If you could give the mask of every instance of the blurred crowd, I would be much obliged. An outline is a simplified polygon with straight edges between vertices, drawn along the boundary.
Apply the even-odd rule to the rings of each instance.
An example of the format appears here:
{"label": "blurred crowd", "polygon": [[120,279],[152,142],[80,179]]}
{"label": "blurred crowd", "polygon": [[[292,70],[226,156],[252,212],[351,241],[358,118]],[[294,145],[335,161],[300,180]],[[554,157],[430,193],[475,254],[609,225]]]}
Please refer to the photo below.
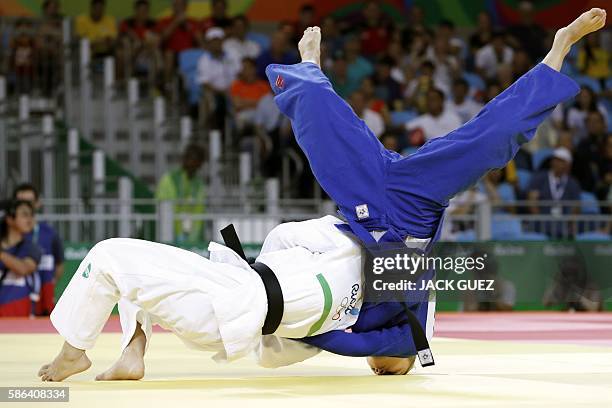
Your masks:
{"label": "blurred crowd", "polygon": [[[242,15],[228,16],[226,0],[212,0],[211,16],[199,21],[187,16],[188,0],[172,0],[171,14],[157,20],[151,18],[149,0],[135,0],[133,15],[120,22],[106,12],[104,0],[91,0],[89,12],[77,17],[73,24],[77,37],[89,39],[92,59],[115,56],[118,78],[144,77],[155,91],[166,95],[176,79],[180,77],[182,102],[205,129],[226,129],[228,121],[239,136],[237,149],[252,149],[264,176],[278,174],[281,152],[295,143],[289,126],[275,108],[264,68],[271,63],[293,64],[299,61],[297,43],[305,27],[319,25],[322,30],[322,67],[338,94],[345,98],[387,148],[409,155],[429,140],[443,135],[469,121],[486,104],[542,59],[552,41],[554,31],[546,30],[534,22],[535,6],[527,0],[519,3],[520,18],[516,24],[503,27],[495,25],[492,16],[485,12],[479,14],[476,27],[468,31],[457,29],[452,21],[442,19],[435,25],[427,25],[424,10],[417,6],[410,7],[403,22],[394,20],[379,1],[366,1],[354,12],[340,18],[333,15],[321,16],[312,4],[303,5],[294,21],[282,21],[266,33],[252,31],[248,18]],[[610,213],[610,206],[596,200],[612,200],[612,140],[610,114],[612,110],[609,33],[596,32],[588,36],[571,51],[563,70],[581,85],[580,95],[565,106],[559,106],[539,130],[535,140],[524,148],[506,168],[491,172],[479,185],[459,196],[451,204],[450,213],[469,213],[480,199],[491,200],[499,211],[511,213],[547,214]],[[40,69],[35,61],[47,61],[62,48],[56,45],[61,37],[61,16],[59,0],[44,0],[42,26],[35,33],[27,34],[27,22],[21,22],[11,44],[11,63],[16,77],[46,76],[52,79],[57,73],[57,63]],[[312,179],[308,176],[295,183],[297,195],[311,195]],[[559,200],[570,200],[583,203],[570,206],[554,205]],[[27,90],[29,80],[16,80],[14,85]],[[515,206],[515,200],[530,200],[529,206]],[[601,231],[609,235],[610,227],[606,224]]]}

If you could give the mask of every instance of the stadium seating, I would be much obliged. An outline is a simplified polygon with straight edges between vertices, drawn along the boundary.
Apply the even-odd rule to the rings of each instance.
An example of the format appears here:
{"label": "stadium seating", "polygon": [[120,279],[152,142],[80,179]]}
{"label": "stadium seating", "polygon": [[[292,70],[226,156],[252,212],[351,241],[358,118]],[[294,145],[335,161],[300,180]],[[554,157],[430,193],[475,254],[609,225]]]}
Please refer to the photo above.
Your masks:
{"label": "stadium seating", "polygon": [[198,61],[202,55],[206,52],[200,49],[189,49],[180,53],[179,58],[179,70],[183,78],[185,89],[188,95],[189,103],[193,105],[197,104],[200,98],[201,90],[196,81],[197,79],[197,71]]}
{"label": "stadium seating", "polygon": [[540,167],[544,162],[547,159],[552,155],[553,149],[549,148],[542,148],[533,153],[532,159],[533,163],[533,167],[535,171],[540,170]]}
{"label": "stadium seating", "polygon": [[581,214],[600,214],[600,208],[596,197],[594,194],[587,192],[581,192],[580,196],[581,204]]}
{"label": "stadium seating", "polygon": [[523,169],[517,169],[517,174],[520,192],[525,192],[529,186],[531,180],[532,174],[530,171]]}
{"label": "stadium seating", "polygon": [[584,242],[589,241],[608,241],[612,240],[612,239],[609,234],[606,234],[602,232],[596,231],[589,231],[591,232],[586,232],[576,235],[576,241],[580,241]]}

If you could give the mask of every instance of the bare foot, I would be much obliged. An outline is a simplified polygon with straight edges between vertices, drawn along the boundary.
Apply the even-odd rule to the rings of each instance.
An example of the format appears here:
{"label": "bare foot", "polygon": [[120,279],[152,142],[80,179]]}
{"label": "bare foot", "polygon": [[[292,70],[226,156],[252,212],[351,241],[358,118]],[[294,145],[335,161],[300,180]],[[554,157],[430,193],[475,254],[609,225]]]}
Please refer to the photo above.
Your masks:
{"label": "bare foot", "polygon": [[38,374],[42,381],[51,381],[55,382],[62,381],[68,377],[75,374],[86,370],[91,366],[91,362],[86,355],[84,350],[77,349],[65,342],[62,349],[58,355],[51,363],[43,365],[39,371]]}
{"label": "bare foot", "polygon": [[592,9],[582,14],[569,25],[559,30],[555,37],[556,41],[558,37],[561,41],[566,41],[568,46],[572,45],[588,34],[598,30],[604,26],[606,21],[606,11],[599,8],[592,8]]}
{"label": "bare foot", "polygon": [[124,350],[118,361],[106,371],[96,376],[96,381],[129,380],[138,380],[143,378],[145,369],[144,360],[144,355],[146,343],[146,338],[139,326],[127,347]]}
{"label": "bare foot", "polygon": [[302,62],[313,62],[320,66],[320,51],[321,33],[319,27],[315,26],[316,27],[308,27],[304,32],[303,38],[299,41],[298,46],[299,51],[302,58]]}

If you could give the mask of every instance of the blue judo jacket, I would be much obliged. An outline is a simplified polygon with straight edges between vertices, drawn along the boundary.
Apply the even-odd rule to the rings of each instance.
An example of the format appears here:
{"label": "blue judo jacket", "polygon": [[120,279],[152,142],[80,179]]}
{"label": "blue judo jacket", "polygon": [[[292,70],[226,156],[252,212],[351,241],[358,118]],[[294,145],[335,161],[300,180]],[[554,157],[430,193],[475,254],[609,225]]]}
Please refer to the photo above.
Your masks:
{"label": "blue judo jacket", "polygon": [[[556,105],[574,97],[580,88],[572,79],[543,64],[538,64],[485,106],[473,119],[451,133],[430,140],[416,152],[407,157],[386,149],[345,101],[335,93],[329,80],[315,63],[305,62],[293,65],[268,65],[266,74],[274,92],[276,105],[290,119],[297,142],[306,155],[314,175],[321,186],[334,201],[349,225],[338,226],[353,233],[366,245],[375,242],[369,231],[380,230],[387,231],[378,242],[401,242],[408,236],[419,238],[433,238],[428,249],[438,238],[444,211],[452,197],[475,183],[491,169],[502,168],[514,157],[521,145],[534,137],[537,128],[550,114]],[[405,320],[405,311],[400,303],[365,303],[351,332],[335,331],[302,339],[302,341],[334,353],[349,356],[410,356],[416,353],[409,326]],[[410,305],[424,327],[427,316],[427,303]]]}

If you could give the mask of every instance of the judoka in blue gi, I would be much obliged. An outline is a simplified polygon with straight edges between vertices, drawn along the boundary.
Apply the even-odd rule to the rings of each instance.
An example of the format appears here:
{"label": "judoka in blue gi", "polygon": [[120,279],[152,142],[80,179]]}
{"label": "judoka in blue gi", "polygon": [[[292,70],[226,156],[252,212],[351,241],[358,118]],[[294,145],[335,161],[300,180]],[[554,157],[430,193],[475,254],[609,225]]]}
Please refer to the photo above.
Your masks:
{"label": "judoka in blue gi", "polygon": [[[559,72],[565,56],[572,45],[585,35],[604,26],[606,13],[601,9],[592,9],[556,33],[552,49],[542,61],[484,107],[478,115],[461,127],[444,136],[431,140],[407,158],[386,149],[345,101],[334,92],[330,82],[320,69],[320,31],[318,27],[308,28],[299,44],[302,62],[294,65],[271,65],[265,70],[279,108],[290,119],[297,142],[305,154],[317,181],[336,204],[348,224],[338,226],[349,230],[365,244],[426,240],[425,251],[429,251],[439,235],[445,209],[452,197],[475,183],[491,169],[502,168],[514,157],[521,145],[534,137],[537,128],[557,105],[575,96],[580,89],[573,80]],[[334,331],[302,339],[306,343],[337,354],[352,356],[370,356],[369,363],[377,374],[400,374],[409,371],[417,351],[404,307],[400,302],[364,303],[352,331]],[[425,330],[428,338],[432,336],[433,302],[425,300],[408,303],[409,307]],[[371,356],[400,357],[375,359]]]}

